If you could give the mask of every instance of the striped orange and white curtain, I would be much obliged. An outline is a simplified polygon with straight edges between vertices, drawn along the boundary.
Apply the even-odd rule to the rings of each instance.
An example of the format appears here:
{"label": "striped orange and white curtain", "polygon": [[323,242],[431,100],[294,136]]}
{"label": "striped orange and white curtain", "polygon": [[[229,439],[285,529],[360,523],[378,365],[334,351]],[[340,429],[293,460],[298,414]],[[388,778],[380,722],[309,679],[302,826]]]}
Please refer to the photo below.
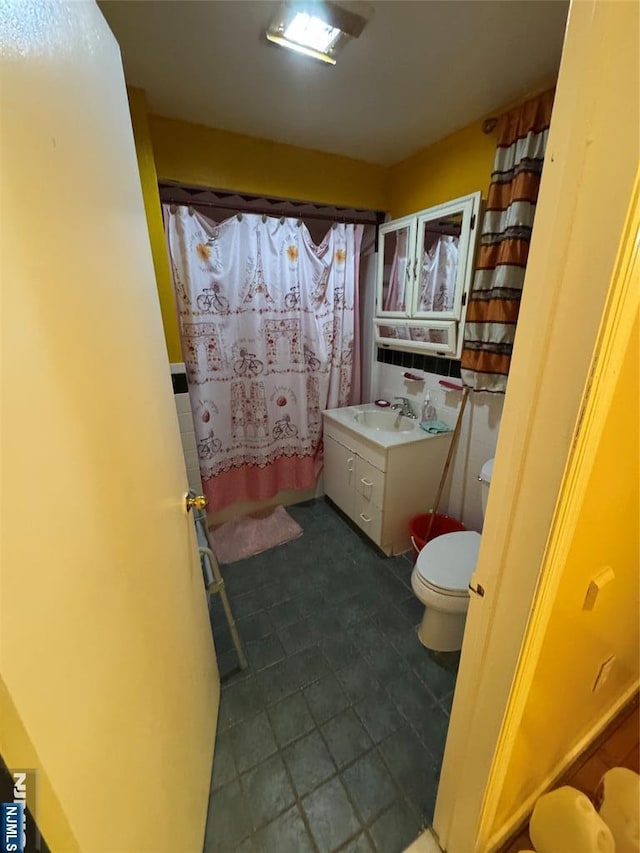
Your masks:
{"label": "striped orange and white curtain", "polygon": [[516,326],[553,103],[554,91],[551,90],[504,114],[498,123],[498,144],[483,223],[475,275],[466,317],[465,334],[461,363],[463,383],[472,389],[505,393]]}

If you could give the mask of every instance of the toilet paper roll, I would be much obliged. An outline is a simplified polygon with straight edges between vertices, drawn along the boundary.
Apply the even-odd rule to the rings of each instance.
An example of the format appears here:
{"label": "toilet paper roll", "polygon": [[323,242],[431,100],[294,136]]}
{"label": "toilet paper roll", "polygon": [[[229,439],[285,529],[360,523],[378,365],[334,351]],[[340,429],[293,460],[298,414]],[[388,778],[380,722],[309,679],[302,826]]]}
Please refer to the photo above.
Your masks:
{"label": "toilet paper roll", "polygon": [[529,833],[537,853],[568,853],[573,850],[582,853],[616,853],[614,838],[609,828],[597,812],[589,799],[581,792],[569,786],[565,786],[542,796],[535,804],[529,826]]}
{"label": "toilet paper roll", "polygon": [[602,801],[599,811],[600,816],[610,829],[614,838],[616,853],[640,853],[640,776],[632,770],[620,767],[610,769],[604,775],[599,786],[601,793]]}

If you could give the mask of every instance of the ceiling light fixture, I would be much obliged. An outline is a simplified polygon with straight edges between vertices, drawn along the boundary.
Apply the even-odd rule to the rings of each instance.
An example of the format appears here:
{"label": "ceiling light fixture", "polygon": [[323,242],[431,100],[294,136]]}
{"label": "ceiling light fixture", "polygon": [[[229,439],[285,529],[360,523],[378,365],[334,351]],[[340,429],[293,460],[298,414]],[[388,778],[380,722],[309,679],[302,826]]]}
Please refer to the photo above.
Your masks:
{"label": "ceiling light fixture", "polygon": [[327,0],[327,2],[285,2],[279,8],[278,14],[272,20],[265,33],[267,39],[276,44],[335,66],[337,53],[351,37],[358,37],[369,18],[361,13],[370,8],[361,3],[348,1],[338,4]]}

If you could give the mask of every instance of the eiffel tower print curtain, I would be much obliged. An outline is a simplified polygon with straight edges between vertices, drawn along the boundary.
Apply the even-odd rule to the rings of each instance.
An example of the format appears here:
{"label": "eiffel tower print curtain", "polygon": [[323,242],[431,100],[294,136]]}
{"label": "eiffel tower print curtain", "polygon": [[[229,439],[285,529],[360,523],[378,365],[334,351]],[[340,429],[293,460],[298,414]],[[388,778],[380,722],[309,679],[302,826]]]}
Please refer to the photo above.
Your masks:
{"label": "eiffel tower print curtain", "polygon": [[218,224],[186,207],[165,206],[163,211],[203,484],[212,513],[236,502],[266,500],[284,489],[312,489],[321,468],[321,411],[350,404],[354,386],[359,260],[362,225],[335,224],[317,246],[305,225],[296,219],[241,214]]}

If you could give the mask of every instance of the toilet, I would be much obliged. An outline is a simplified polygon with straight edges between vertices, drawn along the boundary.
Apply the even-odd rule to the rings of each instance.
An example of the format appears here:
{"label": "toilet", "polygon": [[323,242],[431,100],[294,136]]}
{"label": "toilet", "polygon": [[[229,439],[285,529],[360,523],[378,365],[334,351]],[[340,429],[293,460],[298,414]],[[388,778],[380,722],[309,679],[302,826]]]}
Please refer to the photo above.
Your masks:
{"label": "toilet", "polygon": [[[427,542],[419,553],[411,578],[413,590],[417,597],[425,606],[425,612],[418,630],[419,639],[425,647],[437,651],[459,651],[461,647],[469,601],[469,584],[476,565],[481,537],[475,530],[445,534]],[[479,478],[482,494],[482,511],[484,516],[493,467],[493,458],[483,465]]]}

